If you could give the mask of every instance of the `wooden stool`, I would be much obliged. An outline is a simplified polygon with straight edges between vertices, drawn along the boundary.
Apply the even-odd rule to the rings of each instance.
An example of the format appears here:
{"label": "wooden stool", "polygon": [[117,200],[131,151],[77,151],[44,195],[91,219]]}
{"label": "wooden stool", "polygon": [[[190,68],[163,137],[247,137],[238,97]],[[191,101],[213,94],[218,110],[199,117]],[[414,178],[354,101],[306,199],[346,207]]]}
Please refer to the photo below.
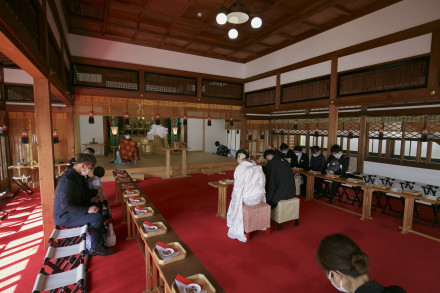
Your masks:
{"label": "wooden stool", "polygon": [[247,205],[243,204],[243,213],[244,231],[246,235],[247,240],[249,240],[249,233],[254,231],[266,229],[266,233],[270,235],[270,221],[271,209],[270,205],[263,202],[256,205]]}
{"label": "wooden stool", "polygon": [[281,230],[281,223],[293,220],[295,220],[295,226],[299,225],[298,224],[299,214],[300,201],[299,199],[295,197],[295,198],[284,200],[279,201],[277,207],[271,211],[271,219],[278,223],[278,230]]}

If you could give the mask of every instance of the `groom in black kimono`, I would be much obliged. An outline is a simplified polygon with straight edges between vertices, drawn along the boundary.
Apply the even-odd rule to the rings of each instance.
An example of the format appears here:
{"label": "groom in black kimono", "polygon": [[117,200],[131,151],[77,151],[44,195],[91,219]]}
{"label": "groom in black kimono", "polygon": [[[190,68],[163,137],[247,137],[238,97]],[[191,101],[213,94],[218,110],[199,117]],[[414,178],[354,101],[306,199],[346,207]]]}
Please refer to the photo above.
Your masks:
{"label": "groom in black kimono", "polygon": [[264,153],[264,157],[267,161],[265,170],[266,178],[266,202],[270,205],[272,209],[276,207],[279,201],[294,198],[296,189],[295,184],[294,175],[291,168],[290,164],[284,159],[276,155],[274,150],[266,150]]}

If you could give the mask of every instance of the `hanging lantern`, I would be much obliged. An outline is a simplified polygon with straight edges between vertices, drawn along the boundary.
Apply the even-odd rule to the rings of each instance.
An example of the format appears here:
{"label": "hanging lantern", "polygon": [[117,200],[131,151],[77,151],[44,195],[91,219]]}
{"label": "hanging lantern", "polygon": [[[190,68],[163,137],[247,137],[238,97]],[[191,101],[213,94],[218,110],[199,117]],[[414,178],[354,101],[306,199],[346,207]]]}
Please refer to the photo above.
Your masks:
{"label": "hanging lantern", "polygon": [[229,125],[232,126],[233,126],[233,119],[231,116],[230,119]]}
{"label": "hanging lantern", "polygon": [[7,137],[8,135],[8,128],[6,124],[3,124],[1,131],[2,129],[2,134],[1,132],[2,137]]}
{"label": "hanging lantern", "polygon": [[314,132],[314,135],[315,137],[319,137],[319,130],[316,129]]}
{"label": "hanging lantern", "polygon": [[428,134],[427,129],[424,129],[421,134],[421,141],[424,142],[428,141]]}
{"label": "hanging lantern", "polygon": [[124,119],[124,123],[125,125],[129,125],[130,121],[129,123],[129,118],[128,114],[125,114]]}
{"label": "hanging lantern", "polygon": [[348,134],[348,138],[351,139],[353,138],[353,131],[351,130],[349,130]]}
{"label": "hanging lantern", "polygon": [[261,139],[265,140],[264,139],[264,131],[261,131],[260,138]]}
{"label": "hanging lantern", "polygon": [[236,130],[236,134],[239,134],[240,133],[238,129]]}
{"label": "hanging lantern", "polygon": [[88,120],[89,124],[94,124],[94,116],[93,112],[90,112],[89,115],[89,119]]}
{"label": "hanging lantern", "polygon": [[22,144],[28,144],[29,142],[28,132],[27,131],[23,131],[21,139]]}
{"label": "hanging lantern", "polygon": [[156,125],[160,125],[160,118],[158,113],[155,118],[155,123]]}
{"label": "hanging lantern", "polygon": [[207,126],[212,126],[211,119],[209,116],[208,119]]}
{"label": "hanging lantern", "polygon": [[183,119],[183,125],[187,125],[187,116],[184,116]]}
{"label": "hanging lantern", "polygon": [[252,140],[252,134],[250,131],[248,134],[248,140]]}
{"label": "hanging lantern", "polygon": [[380,129],[378,137],[379,140],[383,140],[384,136],[384,132],[383,129]]}
{"label": "hanging lantern", "polygon": [[55,144],[59,143],[59,140],[58,135],[56,130],[54,131],[53,132],[53,143]]}
{"label": "hanging lantern", "polygon": [[295,120],[293,127],[293,129],[296,129],[294,130],[298,129],[297,120]]}
{"label": "hanging lantern", "polygon": [[231,133],[230,132],[229,128],[228,130],[227,128],[227,134]]}

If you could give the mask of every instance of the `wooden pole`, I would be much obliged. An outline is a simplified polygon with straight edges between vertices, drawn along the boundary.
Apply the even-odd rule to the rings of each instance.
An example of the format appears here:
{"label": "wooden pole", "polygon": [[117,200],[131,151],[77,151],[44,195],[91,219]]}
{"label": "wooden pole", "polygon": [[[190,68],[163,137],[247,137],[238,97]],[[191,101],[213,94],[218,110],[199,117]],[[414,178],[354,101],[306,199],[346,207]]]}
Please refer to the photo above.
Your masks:
{"label": "wooden pole", "polygon": [[48,79],[34,79],[34,92],[36,132],[38,139],[37,145],[39,166],[39,176],[41,200],[43,221],[44,241],[45,247],[48,248],[48,240],[54,227],[53,214],[54,190],[55,190],[54,181],[55,176],[54,167],[54,154],[52,140],[52,124],[51,117],[52,117],[50,101],[50,85]]}
{"label": "wooden pole", "polygon": [[329,117],[328,141],[327,148],[327,154],[330,155],[331,146],[337,143],[337,139],[338,117],[338,107],[335,102],[337,95],[337,81],[338,73],[337,69],[338,63],[338,59],[334,56],[331,61],[331,66],[330,89],[330,94]]}
{"label": "wooden pole", "polygon": [[438,89],[440,80],[440,29],[436,29],[438,30],[433,31],[432,36],[431,47],[430,62],[429,66],[428,85],[428,89],[431,91]]}
{"label": "wooden pole", "polygon": [[360,118],[360,130],[358,142],[357,166],[356,171],[360,173],[363,173],[364,168],[365,152],[365,148],[367,133],[367,118],[365,114],[362,114]]}
{"label": "wooden pole", "polygon": [[246,148],[247,138],[247,120],[246,118],[242,118],[240,122],[240,148],[244,149]]}
{"label": "wooden pole", "polygon": [[74,129],[75,131],[74,123],[73,112],[73,108],[72,106],[68,106],[66,107],[67,111],[67,158],[69,159],[74,157],[75,155],[75,136]]}

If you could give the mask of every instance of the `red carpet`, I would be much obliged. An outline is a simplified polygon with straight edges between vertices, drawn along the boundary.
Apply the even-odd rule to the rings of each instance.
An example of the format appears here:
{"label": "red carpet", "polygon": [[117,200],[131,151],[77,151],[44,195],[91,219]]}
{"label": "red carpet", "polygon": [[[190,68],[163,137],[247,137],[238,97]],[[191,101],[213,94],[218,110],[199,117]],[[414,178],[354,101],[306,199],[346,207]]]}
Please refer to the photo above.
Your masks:
{"label": "red carpet", "polygon": [[[326,235],[337,232],[351,236],[371,258],[371,277],[385,285],[398,284],[408,292],[438,292],[439,284],[436,265],[440,260],[437,242],[411,234],[401,235],[398,229],[401,220],[377,212],[373,213],[374,221],[360,221],[357,216],[318,203],[301,201],[300,225],[296,227],[290,222],[283,225],[282,231],[276,231],[274,223],[270,235],[260,232],[252,232],[250,242],[242,243],[228,238],[225,220],[215,217],[217,209],[217,191],[206,183],[223,178],[232,178],[232,171],[225,175],[210,176],[197,174],[189,178],[166,180],[155,178],[144,180],[138,184],[181,237],[185,241],[227,292],[336,292],[315,262],[315,253],[320,240]],[[41,209],[39,203],[39,193],[29,196],[20,194],[6,206],[11,215],[0,223],[0,292],[30,292],[45,254],[42,244]],[[136,240],[125,241],[126,227],[120,224],[121,208],[110,200],[116,224],[117,242],[117,253],[111,257],[91,257],[89,272],[89,291],[94,292],[141,292],[145,287],[145,269],[142,255]],[[114,183],[104,183],[104,190],[110,199],[114,199]]]}

